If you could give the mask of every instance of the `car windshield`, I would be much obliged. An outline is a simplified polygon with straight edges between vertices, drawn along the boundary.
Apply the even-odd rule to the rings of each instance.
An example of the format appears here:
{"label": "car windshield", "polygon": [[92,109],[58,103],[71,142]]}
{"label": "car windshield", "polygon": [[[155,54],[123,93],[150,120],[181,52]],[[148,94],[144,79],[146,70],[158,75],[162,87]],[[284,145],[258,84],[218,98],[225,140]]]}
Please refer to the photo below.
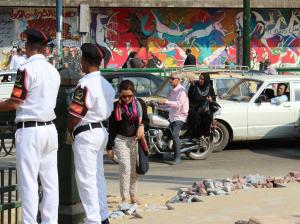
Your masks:
{"label": "car windshield", "polygon": [[259,89],[263,82],[258,80],[246,79],[239,79],[239,80],[234,86],[221,96],[221,98],[226,100],[237,101],[241,102],[241,101],[245,102],[249,102]]}
{"label": "car windshield", "polygon": [[[168,98],[171,92],[172,88],[170,84],[170,78],[168,78],[170,77],[166,78],[160,87],[156,92],[154,95],[157,96],[165,98]],[[186,80],[184,80],[180,83],[182,84],[184,88],[188,89],[189,87],[189,82]]]}

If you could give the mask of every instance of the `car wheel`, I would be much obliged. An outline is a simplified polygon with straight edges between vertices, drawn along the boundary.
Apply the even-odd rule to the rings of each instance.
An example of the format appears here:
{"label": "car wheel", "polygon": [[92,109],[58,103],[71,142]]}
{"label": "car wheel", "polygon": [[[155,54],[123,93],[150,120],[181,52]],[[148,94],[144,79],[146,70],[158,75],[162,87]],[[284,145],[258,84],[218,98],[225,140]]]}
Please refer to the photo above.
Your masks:
{"label": "car wheel", "polygon": [[224,150],[227,145],[229,141],[229,132],[226,126],[222,123],[217,121],[213,136],[214,148],[213,152],[220,152]]}

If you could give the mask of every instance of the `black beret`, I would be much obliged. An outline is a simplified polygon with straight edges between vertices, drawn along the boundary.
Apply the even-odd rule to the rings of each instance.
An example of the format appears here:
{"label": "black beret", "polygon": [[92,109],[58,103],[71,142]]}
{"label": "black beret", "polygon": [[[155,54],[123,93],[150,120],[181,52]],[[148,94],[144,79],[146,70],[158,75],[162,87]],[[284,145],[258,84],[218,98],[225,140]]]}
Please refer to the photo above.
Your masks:
{"label": "black beret", "polygon": [[81,46],[82,54],[83,55],[91,59],[96,60],[100,62],[101,62],[101,61],[103,57],[102,51],[101,50],[97,45],[90,43],[85,43]]}
{"label": "black beret", "polygon": [[23,32],[27,35],[27,41],[32,42],[38,42],[46,44],[52,40],[50,36],[46,33],[42,31],[33,29],[28,29]]}

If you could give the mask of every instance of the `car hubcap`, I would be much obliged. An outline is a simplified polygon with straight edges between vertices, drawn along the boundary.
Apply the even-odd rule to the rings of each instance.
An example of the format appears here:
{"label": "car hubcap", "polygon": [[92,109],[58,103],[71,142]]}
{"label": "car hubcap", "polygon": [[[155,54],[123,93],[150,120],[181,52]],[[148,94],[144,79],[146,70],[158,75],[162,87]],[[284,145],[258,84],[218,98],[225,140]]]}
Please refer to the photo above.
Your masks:
{"label": "car hubcap", "polygon": [[216,127],[213,133],[213,137],[214,145],[217,146],[223,141],[223,134],[220,128],[218,127]]}

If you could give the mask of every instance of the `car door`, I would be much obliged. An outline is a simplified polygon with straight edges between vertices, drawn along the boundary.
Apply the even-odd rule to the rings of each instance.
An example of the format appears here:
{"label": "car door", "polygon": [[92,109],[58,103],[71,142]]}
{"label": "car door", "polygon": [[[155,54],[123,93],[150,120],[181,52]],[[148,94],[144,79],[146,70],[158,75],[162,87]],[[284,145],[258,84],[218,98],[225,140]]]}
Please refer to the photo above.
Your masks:
{"label": "car door", "polygon": [[[279,105],[275,105],[268,102],[257,103],[255,102],[259,95],[255,99],[251,101],[248,106],[248,139],[252,140],[259,139],[282,138],[290,137],[293,135],[295,122],[294,121],[294,114],[293,105],[291,101],[285,102]],[[277,83],[272,83],[269,85],[277,85]],[[270,88],[266,87],[265,89]]]}
{"label": "car door", "polygon": [[291,94],[291,99],[293,99],[293,103],[294,117],[294,122],[295,120],[294,127],[294,133],[296,137],[300,137],[300,81],[296,81],[292,83]]}

